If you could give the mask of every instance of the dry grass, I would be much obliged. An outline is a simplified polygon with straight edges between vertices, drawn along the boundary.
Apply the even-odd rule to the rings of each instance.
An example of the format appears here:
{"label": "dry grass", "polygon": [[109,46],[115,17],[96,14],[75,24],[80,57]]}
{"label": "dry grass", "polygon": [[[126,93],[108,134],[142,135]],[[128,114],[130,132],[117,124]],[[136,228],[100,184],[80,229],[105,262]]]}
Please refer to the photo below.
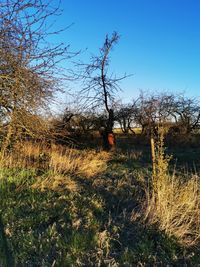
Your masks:
{"label": "dry grass", "polygon": [[79,151],[74,149],[70,149],[65,151],[61,151],[54,149],[53,149],[50,154],[50,159],[49,166],[51,170],[55,173],[75,173],[79,175],[82,175],[86,177],[92,177],[105,170],[107,165],[106,164],[109,158],[109,154],[105,152],[100,152],[98,153],[92,150]]}
{"label": "dry grass", "polygon": [[[152,181],[151,185],[147,190],[147,194],[145,210],[145,217],[149,224],[158,224],[161,230],[165,231],[170,236],[175,236],[183,245],[192,245],[197,244],[200,240],[200,188],[199,177],[195,176],[191,176],[189,180],[184,182],[183,179],[175,174],[171,175],[168,172],[168,168],[169,158],[164,155],[163,142],[162,136],[160,140],[156,145],[155,162],[155,173],[152,177]],[[57,191],[66,190],[75,191],[79,190],[77,184],[72,177],[77,175],[82,177],[91,179],[106,169],[110,154],[106,152],[96,152],[92,150],[84,150],[82,151],[59,146],[55,146],[48,147],[43,144],[35,144],[27,142],[22,144],[17,144],[10,153],[7,153],[1,162],[1,165],[9,168],[17,167],[24,168],[43,168],[50,173],[48,177],[38,180],[33,187],[43,189],[41,190],[49,189]]]}
{"label": "dry grass", "polygon": [[156,181],[154,181],[152,192],[148,192],[147,203],[147,208],[146,213],[148,220],[151,224],[158,223],[160,229],[165,231],[169,236],[173,236],[177,238],[179,242],[185,245],[194,245],[200,241],[200,191],[199,178],[193,177],[187,182],[182,183],[180,178],[173,175],[171,176],[166,176],[161,179],[160,178]]}
{"label": "dry grass", "polygon": [[168,166],[169,158],[164,157],[163,141],[162,136],[156,147],[156,159],[154,169],[155,167],[155,174],[152,178],[152,188],[147,190],[146,217],[147,221],[152,224],[158,224],[160,229],[166,232],[170,236],[174,236],[183,245],[189,246],[197,244],[200,240],[200,188],[199,177],[195,176],[188,177],[187,181],[184,181],[183,177],[178,177],[175,173],[170,175],[168,171]]}
{"label": "dry grass", "polygon": [[71,192],[76,192],[80,189],[80,185],[77,185],[77,183],[73,177],[78,176],[85,178],[90,178],[94,177],[105,170],[107,166],[107,162],[110,156],[109,153],[101,151],[97,153],[93,150],[78,150],[61,146],[55,145],[48,147],[44,144],[40,144],[27,142],[16,144],[10,152],[4,155],[4,156],[1,160],[0,166],[6,168],[42,169],[49,175],[39,177],[32,187],[43,191],[47,189],[53,190],[58,192],[68,190]]}
{"label": "dry grass", "polygon": [[4,153],[3,159],[2,157],[1,160],[1,166],[7,167],[10,168],[16,167],[23,168],[35,168],[39,167],[41,161],[41,157],[46,153],[48,153],[48,149],[46,145],[42,143],[22,142],[24,143],[18,142],[13,147],[11,151]]}
{"label": "dry grass", "polygon": [[78,175],[82,175],[85,177],[91,177],[96,175],[106,169],[107,164],[106,164],[110,156],[109,153],[103,151],[99,152],[92,150],[78,150],[70,148],[54,145],[48,147],[44,144],[40,144],[27,142],[16,144],[10,152],[4,155],[3,159],[1,161],[1,166],[11,168],[15,167],[24,168],[41,168],[52,171],[54,175],[59,174],[67,174],[69,173]]}

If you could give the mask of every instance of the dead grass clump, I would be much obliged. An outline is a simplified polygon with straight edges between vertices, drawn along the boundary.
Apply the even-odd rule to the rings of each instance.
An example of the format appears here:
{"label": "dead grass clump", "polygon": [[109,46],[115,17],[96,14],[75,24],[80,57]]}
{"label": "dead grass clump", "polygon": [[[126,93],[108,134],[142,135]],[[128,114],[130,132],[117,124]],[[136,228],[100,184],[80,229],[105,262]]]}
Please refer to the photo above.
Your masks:
{"label": "dead grass clump", "polygon": [[97,153],[94,151],[79,151],[74,149],[70,149],[65,151],[65,153],[54,150],[51,151],[50,156],[49,168],[55,173],[74,173],[82,175],[87,177],[91,177],[98,174],[106,169],[106,163],[109,157],[109,153],[101,152]]}
{"label": "dead grass clump", "polygon": [[1,159],[1,166],[11,168],[15,167],[24,168],[35,168],[48,170],[53,171],[54,175],[57,174],[64,174],[71,173],[79,175],[83,175],[85,177],[91,177],[96,175],[106,169],[106,163],[109,158],[109,153],[103,152],[97,152],[93,150],[79,150],[56,145],[52,145],[49,149],[45,144],[39,143],[24,142],[22,143],[18,143],[9,151],[7,151]]}
{"label": "dead grass clump", "polygon": [[38,168],[40,164],[42,155],[46,154],[48,153],[48,149],[46,145],[41,143],[34,143],[26,141],[27,142],[18,142],[14,145],[10,151],[6,151],[1,159],[1,166],[7,167],[10,168],[16,167],[23,168]]}
{"label": "dead grass clump", "polygon": [[168,235],[176,237],[178,241],[183,244],[188,246],[196,244],[200,239],[200,189],[199,182],[196,177],[193,177],[187,182],[182,183],[180,178],[174,175],[170,176],[166,176],[165,179],[159,180],[155,183],[155,180],[153,187],[152,192],[148,192],[148,197],[146,214],[149,222],[152,224],[158,223],[160,229],[165,231]]}
{"label": "dead grass clump", "polygon": [[200,240],[200,188],[199,177],[195,176],[189,177],[187,181],[184,181],[174,173],[170,175],[168,169],[169,158],[164,156],[163,139],[161,135],[160,141],[156,144],[155,149],[154,175],[152,177],[152,183],[147,191],[146,216],[147,221],[152,224],[158,224],[159,228],[164,231],[170,236],[174,236],[178,241],[184,245],[189,246],[197,244]]}
{"label": "dead grass clump", "polygon": [[35,158],[39,157],[40,154],[45,150],[46,150],[46,146],[45,148],[41,143],[37,144],[39,143],[26,142],[22,142],[24,143],[18,143],[14,146],[14,150],[15,154],[17,153],[22,155],[27,158]]}

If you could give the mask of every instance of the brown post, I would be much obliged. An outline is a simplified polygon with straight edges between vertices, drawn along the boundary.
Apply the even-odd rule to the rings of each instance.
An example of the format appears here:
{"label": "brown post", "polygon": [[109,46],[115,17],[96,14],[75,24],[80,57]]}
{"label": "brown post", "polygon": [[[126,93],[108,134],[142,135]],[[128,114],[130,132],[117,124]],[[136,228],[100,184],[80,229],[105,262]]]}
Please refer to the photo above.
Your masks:
{"label": "brown post", "polygon": [[155,158],[155,142],[153,137],[151,135],[151,141],[150,139],[151,145],[151,149],[152,163],[153,175],[154,177],[156,173]]}

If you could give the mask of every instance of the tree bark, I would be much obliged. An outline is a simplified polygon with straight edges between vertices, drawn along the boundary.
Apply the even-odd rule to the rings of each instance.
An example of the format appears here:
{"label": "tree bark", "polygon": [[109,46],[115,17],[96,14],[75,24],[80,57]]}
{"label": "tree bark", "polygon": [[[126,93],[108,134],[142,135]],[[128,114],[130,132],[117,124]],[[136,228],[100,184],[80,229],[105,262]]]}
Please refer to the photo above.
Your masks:
{"label": "tree bark", "polygon": [[115,148],[116,143],[115,138],[115,136],[113,132],[114,120],[114,113],[112,109],[109,109],[107,124],[105,129],[102,135],[103,139],[103,145],[104,149],[110,151],[110,150],[114,150]]}

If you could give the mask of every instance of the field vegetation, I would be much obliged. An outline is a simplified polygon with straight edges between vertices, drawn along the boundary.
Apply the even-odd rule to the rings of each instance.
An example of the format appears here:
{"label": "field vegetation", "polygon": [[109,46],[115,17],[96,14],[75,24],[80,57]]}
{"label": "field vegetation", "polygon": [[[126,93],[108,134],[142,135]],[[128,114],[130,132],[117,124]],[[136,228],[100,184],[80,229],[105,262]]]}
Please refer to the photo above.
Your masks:
{"label": "field vegetation", "polygon": [[[106,36],[103,45],[96,56],[92,57],[89,63],[76,63],[74,69],[66,74],[60,63],[80,55],[69,50],[69,45],[59,44],[49,44],[50,37],[63,31],[51,31],[52,17],[58,16],[60,10],[48,1],[34,0],[5,0],[0,3],[0,267],[24,267],[117,266],[200,266],[200,103],[197,98],[190,98],[183,94],[141,92],[138,98],[126,104],[119,100],[120,81],[129,75],[115,76],[110,70],[110,54],[120,38],[117,32]],[[52,114],[51,107],[57,93],[62,91],[66,82],[80,82],[81,88],[73,99],[73,105],[67,103],[64,110],[58,115]]]}
{"label": "field vegetation", "polygon": [[[77,149],[59,145],[46,146],[46,144],[29,142],[17,143],[1,160],[1,210],[1,266],[158,266],[162,265],[179,266],[198,266],[200,261],[199,253],[200,227],[199,215],[200,211],[199,176],[197,171],[188,173],[183,171],[185,166],[182,162],[175,167],[169,162],[170,158],[166,156],[161,138],[159,144],[155,143],[155,174],[152,167],[150,146],[146,147],[132,144],[132,148],[120,147],[113,152],[97,151],[90,149]],[[186,156],[190,157],[190,150]],[[200,153],[197,148],[196,153]]]}

